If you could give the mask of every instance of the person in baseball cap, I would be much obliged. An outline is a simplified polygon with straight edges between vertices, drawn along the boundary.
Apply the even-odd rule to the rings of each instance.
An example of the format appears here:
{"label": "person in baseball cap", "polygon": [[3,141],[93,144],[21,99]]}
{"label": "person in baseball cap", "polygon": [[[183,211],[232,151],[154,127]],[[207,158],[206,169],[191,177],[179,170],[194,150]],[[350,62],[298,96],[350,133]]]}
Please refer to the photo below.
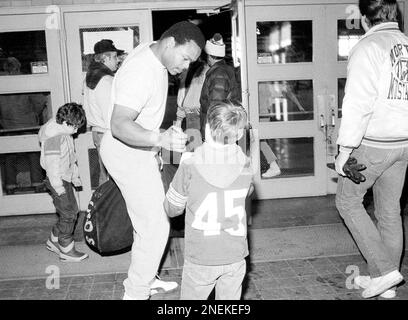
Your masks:
{"label": "person in baseball cap", "polygon": [[[102,39],[94,45],[94,57],[88,69],[85,80],[85,85],[83,90],[84,96],[84,108],[86,112],[87,121],[92,130],[93,141],[99,155],[99,150],[100,144],[103,134],[109,129],[109,119],[108,114],[111,99],[110,95],[113,78],[117,69],[118,69],[120,60],[118,56],[124,53],[124,50],[117,49],[114,45],[112,40],[108,39]],[[99,185],[108,180],[108,174],[99,156],[99,164],[100,168],[99,177]]]}
{"label": "person in baseball cap", "polygon": [[116,52],[118,56],[124,53],[124,50],[117,49],[114,45],[112,40],[108,39],[102,39],[94,45],[94,50],[95,54],[99,54],[107,52]]}

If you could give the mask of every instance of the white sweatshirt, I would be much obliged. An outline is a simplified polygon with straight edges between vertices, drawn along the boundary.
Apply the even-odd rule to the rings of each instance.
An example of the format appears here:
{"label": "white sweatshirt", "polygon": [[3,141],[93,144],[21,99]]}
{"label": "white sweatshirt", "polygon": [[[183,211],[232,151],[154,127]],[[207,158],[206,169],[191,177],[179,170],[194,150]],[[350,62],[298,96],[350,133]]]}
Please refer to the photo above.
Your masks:
{"label": "white sweatshirt", "polygon": [[388,22],[373,26],[356,45],[352,50],[349,59],[347,71],[347,80],[343,105],[343,115],[337,141],[341,151],[349,153],[361,144],[378,148],[396,148],[408,146],[408,39],[398,28],[398,23]]}
{"label": "white sweatshirt", "polygon": [[108,114],[111,107],[111,91],[112,87],[113,77],[109,75],[104,75],[100,80],[95,89],[91,89],[84,84],[84,108],[86,112],[87,122],[88,126],[92,126],[92,131],[105,132],[110,126]]}

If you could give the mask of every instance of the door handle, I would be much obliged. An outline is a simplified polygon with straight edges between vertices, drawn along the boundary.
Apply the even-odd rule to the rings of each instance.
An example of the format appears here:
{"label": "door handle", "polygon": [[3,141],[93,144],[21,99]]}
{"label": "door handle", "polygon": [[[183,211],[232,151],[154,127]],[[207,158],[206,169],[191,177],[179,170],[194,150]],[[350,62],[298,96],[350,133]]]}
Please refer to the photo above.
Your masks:
{"label": "door handle", "polygon": [[329,126],[334,127],[336,126],[336,122],[335,105],[335,95],[328,95],[328,110],[330,110],[330,121]]}
{"label": "door handle", "polygon": [[325,99],[324,95],[318,95],[317,100],[318,113],[319,121],[319,125],[320,129],[325,130],[326,126],[325,111]]}
{"label": "door handle", "polygon": [[325,119],[323,114],[320,114],[319,119],[320,127],[321,129],[325,128],[326,124]]}
{"label": "door handle", "polygon": [[330,113],[330,117],[326,134],[327,148],[327,154],[330,155],[336,155],[337,153],[336,136],[336,111],[335,113],[336,107],[335,103],[336,105],[335,95],[328,95],[328,104],[327,106]]}
{"label": "door handle", "polygon": [[335,121],[336,120],[335,113],[334,109],[331,109],[330,125],[331,127],[335,127],[336,124]]}

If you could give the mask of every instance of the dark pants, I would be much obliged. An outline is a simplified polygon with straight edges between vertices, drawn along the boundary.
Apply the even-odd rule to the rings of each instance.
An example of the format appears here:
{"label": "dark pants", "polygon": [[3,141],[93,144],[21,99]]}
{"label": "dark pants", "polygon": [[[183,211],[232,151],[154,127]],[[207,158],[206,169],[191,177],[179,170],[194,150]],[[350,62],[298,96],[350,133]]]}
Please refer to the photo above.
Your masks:
{"label": "dark pants", "polygon": [[99,181],[98,179],[99,185],[100,185],[107,181],[108,179],[108,174],[106,169],[102,161],[100,154],[100,144],[104,133],[95,131],[92,131],[92,135],[94,144],[97,150],[98,155],[99,167],[100,168],[99,175]]}
{"label": "dark pants", "polygon": [[205,109],[205,112],[202,107],[200,115],[200,130],[203,141],[205,140],[205,129],[207,113]]}
{"label": "dark pants", "polygon": [[74,190],[72,184],[68,182],[63,180],[63,185],[65,189],[65,193],[61,195],[58,195],[50,183],[48,177],[47,177],[45,181],[46,186],[50,190],[54,205],[56,209],[59,218],[56,224],[53,228],[52,231],[55,236],[58,236],[58,241],[61,246],[65,247],[73,241],[73,237],[74,229],[78,214],[79,210],[74,193]]}

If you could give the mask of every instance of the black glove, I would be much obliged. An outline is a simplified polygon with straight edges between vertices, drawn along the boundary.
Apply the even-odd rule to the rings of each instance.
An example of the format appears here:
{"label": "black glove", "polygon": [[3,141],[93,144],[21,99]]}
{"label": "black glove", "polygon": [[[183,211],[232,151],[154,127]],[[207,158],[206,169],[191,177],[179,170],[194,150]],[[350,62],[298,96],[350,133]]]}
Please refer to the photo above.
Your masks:
{"label": "black glove", "polygon": [[357,159],[353,157],[349,157],[349,158],[343,167],[343,170],[347,177],[355,183],[358,184],[365,181],[366,180],[365,176],[361,173],[359,172],[366,169],[366,165],[357,163]]}

